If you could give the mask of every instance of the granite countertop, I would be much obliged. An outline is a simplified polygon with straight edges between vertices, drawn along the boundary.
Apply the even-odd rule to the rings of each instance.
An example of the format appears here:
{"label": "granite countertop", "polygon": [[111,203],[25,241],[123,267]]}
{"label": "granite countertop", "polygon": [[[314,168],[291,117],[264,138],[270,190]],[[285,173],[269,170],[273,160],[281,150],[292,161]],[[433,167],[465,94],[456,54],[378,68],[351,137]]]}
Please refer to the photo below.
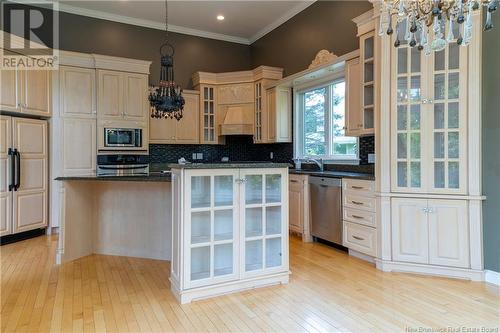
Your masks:
{"label": "granite countertop", "polygon": [[287,163],[258,162],[247,163],[243,162],[230,162],[226,163],[200,163],[178,164],[168,164],[168,168],[191,169],[234,169],[257,168],[288,168],[291,166]]}
{"label": "granite countertop", "polygon": [[375,180],[375,176],[373,174],[365,173],[352,172],[338,171],[315,171],[291,169],[290,168],[289,173],[294,174],[302,174],[306,175],[323,177],[328,178],[348,178],[366,180]]}
{"label": "granite countertop", "polygon": [[70,176],[58,177],[54,180],[65,181],[122,181],[145,182],[171,182],[171,174],[169,173],[164,174],[157,172],[155,172],[148,175],[138,176],[99,176],[101,177],[95,176]]}

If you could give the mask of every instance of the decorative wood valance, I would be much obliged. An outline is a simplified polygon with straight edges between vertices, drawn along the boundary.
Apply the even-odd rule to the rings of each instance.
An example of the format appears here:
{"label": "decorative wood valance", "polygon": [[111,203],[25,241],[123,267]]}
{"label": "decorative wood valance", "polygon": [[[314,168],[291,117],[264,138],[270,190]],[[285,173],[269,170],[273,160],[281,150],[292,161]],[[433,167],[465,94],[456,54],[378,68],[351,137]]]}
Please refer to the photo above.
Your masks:
{"label": "decorative wood valance", "polygon": [[332,61],[336,59],[338,57],[332,52],[328,52],[330,51],[324,49],[319,51],[316,55],[316,56],[307,69],[311,69]]}

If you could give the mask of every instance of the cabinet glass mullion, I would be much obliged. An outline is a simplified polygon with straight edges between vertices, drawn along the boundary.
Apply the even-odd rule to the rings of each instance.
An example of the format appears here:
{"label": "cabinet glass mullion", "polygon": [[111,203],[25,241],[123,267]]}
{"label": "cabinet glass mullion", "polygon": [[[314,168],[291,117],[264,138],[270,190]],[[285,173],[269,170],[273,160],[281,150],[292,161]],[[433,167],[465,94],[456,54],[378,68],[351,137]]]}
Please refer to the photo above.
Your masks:
{"label": "cabinet glass mullion", "polygon": [[432,156],[433,166],[433,178],[432,182],[433,188],[438,190],[453,189],[460,189],[460,172],[461,174],[460,154],[464,154],[460,150],[462,135],[460,130],[463,119],[460,119],[460,111],[461,105],[460,96],[463,92],[460,91],[460,47],[455,43],[449,43],[444,50],[434,53],[433,58],[433,66],[431,72],[431,77],[433,89],[433,103],[432,107],[433,117],[433,152]]}

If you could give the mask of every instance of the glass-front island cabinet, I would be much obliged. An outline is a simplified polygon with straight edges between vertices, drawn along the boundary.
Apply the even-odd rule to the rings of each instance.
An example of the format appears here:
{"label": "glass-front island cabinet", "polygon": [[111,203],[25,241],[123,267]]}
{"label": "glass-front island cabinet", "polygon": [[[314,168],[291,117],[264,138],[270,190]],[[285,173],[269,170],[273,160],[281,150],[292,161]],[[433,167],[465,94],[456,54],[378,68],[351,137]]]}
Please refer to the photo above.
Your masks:
{"label": "glass-front island cabinet", "polygon": [[289,282],[288,237],[288,165],[274,163],[200,164],[172,165],[172,235],[171,290],[181,303],[188,303],[194,300],[256,287]]}

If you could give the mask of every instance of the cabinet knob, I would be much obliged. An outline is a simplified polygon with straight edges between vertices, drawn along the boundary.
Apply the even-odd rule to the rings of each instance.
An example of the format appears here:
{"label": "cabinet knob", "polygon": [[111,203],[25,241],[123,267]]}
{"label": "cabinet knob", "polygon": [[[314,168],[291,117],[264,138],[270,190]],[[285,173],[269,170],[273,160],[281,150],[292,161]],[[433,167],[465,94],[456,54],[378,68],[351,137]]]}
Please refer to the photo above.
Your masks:
{"label": "cabinet knob", "polygon": [[425,99],[425,98],[421,100],[422,104],[433,104],[434,101],[430,99]]}
{"label": "cabinet knob", "polygon": [[429,213],[429,209],[427,207],[423,207],[425,208],[422,208],[422,211],[425,213]]}

